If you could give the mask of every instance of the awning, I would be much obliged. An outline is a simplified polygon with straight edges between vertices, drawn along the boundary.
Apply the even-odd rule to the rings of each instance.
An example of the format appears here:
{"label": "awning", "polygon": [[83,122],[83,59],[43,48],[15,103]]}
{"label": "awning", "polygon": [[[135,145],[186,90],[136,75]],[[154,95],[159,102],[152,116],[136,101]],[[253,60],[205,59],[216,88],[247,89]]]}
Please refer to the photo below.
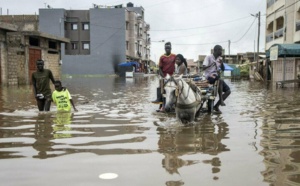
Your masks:
{"label": "awning", "polygon": [[118,65],[120,66],[134,66],[139,67],[139,63],[137,62],[123,62]]}
{"label": "awning", "polygon": [[271,46],[269,50],[266,51],[266,57],[269,58],[270,56],[270,49],[275,46],[278,46],[278,57],[300,57],[300,44],[275,44]]}
{"label": "awning", "polygon": [[224,71],[233,71],[234,69],[227,64],[225,63],[223,63],[225,68]]}

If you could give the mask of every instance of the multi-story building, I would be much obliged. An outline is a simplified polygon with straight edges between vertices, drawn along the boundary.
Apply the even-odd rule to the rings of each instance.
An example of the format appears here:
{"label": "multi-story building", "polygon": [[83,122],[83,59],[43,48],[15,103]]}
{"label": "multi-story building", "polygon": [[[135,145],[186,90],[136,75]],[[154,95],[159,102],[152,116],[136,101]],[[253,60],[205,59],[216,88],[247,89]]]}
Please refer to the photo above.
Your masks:
{"label": "multi-story building", "polygon": [[300,1],[296,0],[267,0],[266,23],[266,40],[265,49],[267,50],[274,44],[298,43],[300,43]]}
{"label": "multi-story building", "polygon": [[70,43],[66,44],[62,44],[62,74],[111,74],[118,73],[118,64],[127,61],[136,61],[146,65],[150,63],[150,37],[149,33],[150,25],[145,22],[144,11],[143,7],[134,7],[133,3],[128,3],[126,7],[118,6],[104,6],[94,5],[94,7],[88,10],[43,9],[39,9],[39,30],[45,32],[62,37],[70,38]]}

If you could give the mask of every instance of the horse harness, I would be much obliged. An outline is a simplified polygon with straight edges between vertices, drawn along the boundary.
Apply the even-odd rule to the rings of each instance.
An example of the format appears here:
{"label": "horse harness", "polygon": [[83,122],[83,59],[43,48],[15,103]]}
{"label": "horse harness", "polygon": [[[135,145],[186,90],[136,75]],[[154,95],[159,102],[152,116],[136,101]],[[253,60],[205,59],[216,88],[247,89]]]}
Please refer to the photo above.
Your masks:
{"label": "horse harness", "polygon": [[[172,78],[168,79],[165,83],[165,87],[166,85],[169,81],[173,81],[174,82],[176,86],[175,87],[175,91],[176,101],[175,105],[177,108],[184,109],[189,109],[195,107],[200,104],[201,104],[201,100],[198,100],[196,94],[198,93],[193,91],[193,92],[195,95],[196,101],[192,102],[194,103],[188,104],[183,104],[177,103],[178,97],[179,97],[181,93],[182,95],[183,89],[184,88],[182,85],[180,92],[179,90],[177,82]],[[189,86],[188,93],[186,97],[183,99],[186,100],[188,98],[189,92],[191,88],[190,84]],[[181,78],[180,81],[183,81]],[[174,87],[172,86],[167,86],[170,87]]]}

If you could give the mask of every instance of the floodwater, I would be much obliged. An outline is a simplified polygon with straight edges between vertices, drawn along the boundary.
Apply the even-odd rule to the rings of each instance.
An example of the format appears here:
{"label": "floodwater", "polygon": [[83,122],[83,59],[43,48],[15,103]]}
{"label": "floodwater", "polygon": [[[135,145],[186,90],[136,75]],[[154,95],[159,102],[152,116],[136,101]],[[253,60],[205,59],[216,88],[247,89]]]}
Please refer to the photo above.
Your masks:
{"label": "floodwater", "polygon": [[126,79],[111,77],[95,78],[69,78],[63,79],[63,85],[67,87],[71,93],[79,111],[72,113],[55,113],[56,108],[53,104],[49,113],[38,113],[30,86],[18,87],[1,87],[0,96],[0,175],[1,185],[26,186],[47,185],[121,186],[119,185],[141,186],[218,185],[225,186],[300,185],[300,96],[298,88],[275,89],[258,82],[226,80],[233,92],[226,102],[227,106],[221,108],[224,114],[216,115],[202,114],[195,126],[185,127],[176,122],[175,115],[170,114],[156,113],[157,106],[149,102],[156,97],[157,76],[142,78]]}

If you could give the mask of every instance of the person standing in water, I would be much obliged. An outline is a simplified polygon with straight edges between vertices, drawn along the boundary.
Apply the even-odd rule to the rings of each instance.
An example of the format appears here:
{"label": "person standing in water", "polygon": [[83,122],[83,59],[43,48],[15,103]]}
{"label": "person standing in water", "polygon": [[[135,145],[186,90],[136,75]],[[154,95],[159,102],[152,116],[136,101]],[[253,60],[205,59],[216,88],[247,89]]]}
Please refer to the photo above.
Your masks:
{"label": "person standing in water", "polygon": [[32,80],[33,90],[37,103],[37,104],[39,111],[50,111],[51,101],[51,96],[50,79],[53,84],[54,84],[55,81],[51,70],[47,69],[44,69],[44,61],[42,60],[38,60],[36,61],[37,71],[32,74]]}
{"label": "person standing in water", "polygon": [[71,96],[69,92],[66,88],[62,87],[62,85],[61,81],[55,81],[54,86],[55,84],[55,90],[52,94],[52,101],[56,104],[58,112],[59,111],[63,111],[70,112],[71,110],[71,104],[74,110],[74,111],[78,111],[75,106]]}

